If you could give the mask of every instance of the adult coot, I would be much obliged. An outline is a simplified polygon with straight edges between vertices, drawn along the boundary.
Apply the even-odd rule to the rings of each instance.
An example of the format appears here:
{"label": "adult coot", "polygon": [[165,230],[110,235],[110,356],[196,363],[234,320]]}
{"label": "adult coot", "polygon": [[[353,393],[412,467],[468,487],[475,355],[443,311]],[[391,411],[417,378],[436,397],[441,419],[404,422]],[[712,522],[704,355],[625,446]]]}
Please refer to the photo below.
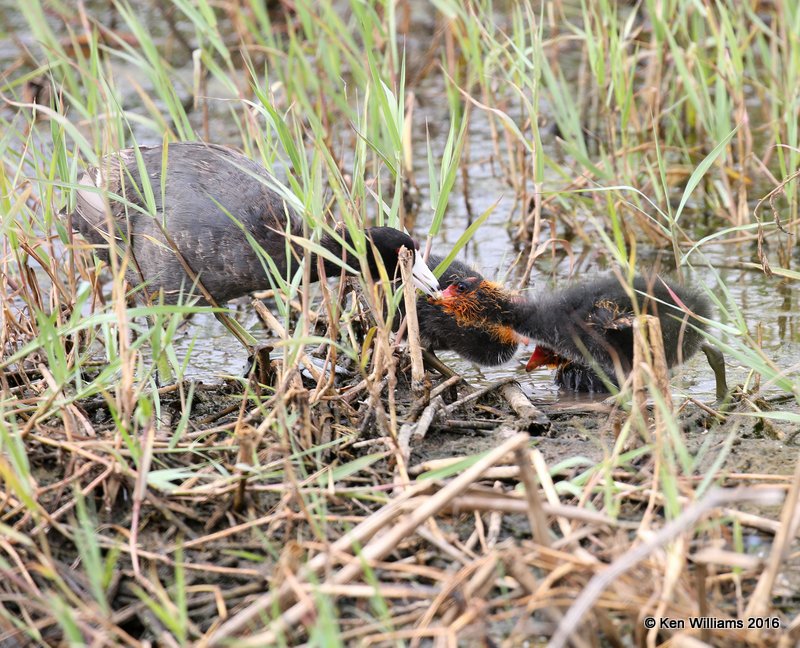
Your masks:
{"label": "adult coot", "polygon": [[[121,150],[104,158],[100,166],[89,170],[81,177],[73,223],[88,241],[97,247],[98,256],[108,262],[112,230],[119,253],[130,255],[126,279],[154,294],[162,290],[166,303],[175,303],[188,294],[200,295],[200,303],[207,303],[198,281],[217,304],[270,286],[270,268],[284,277],[295,271],[305,254],[311,254],[311,279],[317,281],[319,271],[315,253],[308,252],[291,237],[303,237],[303,222],[273,188],[275,182],[263,167],[242,154],[222,146],[196,142],[137,148]],[[369,244],[366,255],[370,277],[378,278],[377,257],[381,260],[390,278],[397,274],[398,250],[403,246],[415,251],[416,245],[409,235],[389,227],[372,227],[365,231]],[[412,271],[416,286],[428,294],[438,292],[438,282],[417,253]],[[319,244],[332,256],[351,266],[357,261],[335,237],[325,233]],[[340,274],[340,266],[327,257],[322,262],[326,277]],[[352,246],[349,232],[340,237]]]}

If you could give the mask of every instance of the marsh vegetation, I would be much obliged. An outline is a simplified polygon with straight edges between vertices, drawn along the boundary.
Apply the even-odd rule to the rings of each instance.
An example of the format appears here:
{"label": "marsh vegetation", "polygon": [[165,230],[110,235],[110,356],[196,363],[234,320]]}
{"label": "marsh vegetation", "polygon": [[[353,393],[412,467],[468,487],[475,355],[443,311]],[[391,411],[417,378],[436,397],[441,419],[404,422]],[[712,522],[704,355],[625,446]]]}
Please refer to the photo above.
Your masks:
{"label": "marsh vegetation", "polygon": [[[708,645],[793,646],[800,640],[798,405],[798,162],[800,158],[800,7],[791,0],[544,1],[173,0],[169,2],[0,0],[0,351],[0,645],[524,645],[633,646],[695,639]],[[523,372],[530,347],[503,366],[481,369],[447,352],[440,356],[456,375],[429,370],[421,380],[416,350],[399,322],[402,290],[360,277],[313,284],[308,262],[295,273],[272,273],[272,289],[227,304],[243,331],[270,347],[268,372],[245,373],[246,352],[204,305],[143,300],[141,287],[125,282],[125,262],[102,263],[69,219],[83,172],[119,149],[197,140],[230,146],[263,165],[303,222],[311,252],[340,225],[356,239],[367,225],[408,229],[427,252],[471,262],[484,275],[528,295],[609,272],[630,283],[636,273],[655,270],[707,296],[714,310],[705,339],[725,353],[732,394],[725,404],[715,401],[714,376],[697,355],[667,384],[650,358],[612,398],[583,398],[556,390],[550,371]],[[645,628],[645,617],[742,619],[743,627]]]}

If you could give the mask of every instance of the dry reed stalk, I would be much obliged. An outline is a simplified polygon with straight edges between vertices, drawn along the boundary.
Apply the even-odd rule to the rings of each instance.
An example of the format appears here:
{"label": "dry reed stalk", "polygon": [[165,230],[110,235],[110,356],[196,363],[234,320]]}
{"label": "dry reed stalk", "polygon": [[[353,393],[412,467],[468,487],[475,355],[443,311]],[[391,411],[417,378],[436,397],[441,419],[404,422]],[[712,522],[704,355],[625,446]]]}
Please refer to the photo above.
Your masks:
{"label": "dry reed stalk", "polygon": [[722,549],[718,547],[705,547],[691,554],[690,557],[693,563],[707,565],[714,565],[737,568],[749,571],[759,569],[763,566],[764,560],[756,556],[736,552]]}
{"label": "dry reed stalk", "polygon": [[[735,520],[742,525],[768,533],[775,534],[780,530],[782,525],[778,522],[759,516],[729,508],[721,509],[722,514]],[[632,489],[622,482],[615,482],[615,486],[619,486],[629,499],[636,501],[641,501],[646,498],[649,502],[651,497],[659,506],[663,506],[665,501],[662,493],[649,488]],[[688,497],[678,496],[678,501],[683,507],[688,505],[692,502]],[[762,488],[776,491],[776,487],[768,486],[752,486],[751,489],[755,491]],[[641,526],[640,522],[637,526]]]}
{"label": "dry reed stalk", "polygon": [[[416,628],[422,631],[427,631],[440,609],[444,608],[444,612],[441,627],[445,627],[449,625],[445,617],[452,609],[460,610],[466,605],[470,598],[470,579],[477,574],[481,574],[480,578],[482,582],[486,577],[485,567],[488,566],[490,573],[494,571],[498,563],[498,557],[495,551],[475,560],[466,562],[463,567],[451,575],[418,623]],[[415,641],[414,645],[418,645]]]}
{"label": "dry reed stalk", "polygon": [[[660,619],[666,616],[668,608],[672,603],[687,561],[687,532],[678,535],[662,549],[662,554],[659,558],[659,569],[662,573],[657,594],[658,602],[655,610],[652,614],[655,618]],[[657,640],[658,632],[658,626],[647,630],[647,642],[653,646]],[[646,613],[650,614],[649,608]]]}
{"label": "dry reed stalk", "polygon": [[138,541],[139,521],[142,503],[146,495],[147,485],[147,478],[152,460],[155,429],[154,422],[150,420],[142,435],[142,450],[140,467],[137,473],[133,495],[130,532],[129,537],[129,551],[134,573],[137,577],[141,575],[138,557]]}
{"label": "dry reed stalk", "polygon": [[[544,457],[538,449],[534,448],[530,454],[532,464],[536,472],[539,483],[540,483],[546,499],[551,506],[561,506],[560,498],[557,493]],[[564,538],[569,537],[573,531],[571,526],[566,518],[562,516],[558,516],[556,521]]]}
{"label": "dry reed stalk", "polygon": [[[396,445],[398,428],[397,421],[396,395],[397,383],[397,368],[398,360],[394,353],[394,346],[390,338],[388,326],[381,319],[373,343],[372,370],[367,377],[368,382],[369,400],[364,421],[364,425],[368,424],[373,413],[379,429],[385,435],[391,438],[395,444],[394,450],[397,450]],[[375,285],[375,303],[380,303],[378,299],[380,287]],[[385,407],[381,395],[385,387],[387,394],[387,403]]]}
{"label": "dry reed stalk", "polygon": [[630,569],[677,536],[691,528],[709,511],[724,505],[747,501],[767,505],[774,504],[782,494],[778,491],[756,491],[748,488],[726,489],[714,488],[705,497],[687,508],[676,518],[654,533],[644,542],[626,552],[603,571],[595,574],[568,610],[547,648],[564,648],[573,629],[578,627],[584,616],[592,607],[604,590]]}
{"label": "dry reed stalk", "polygon": [[[494,548],[498,543],[502,526],[503,512],[494,510],[489,513],[489,522],[485,540],[487,549]],[[504,492],[501,482],[496,481],[493,485],[492,489],[500,495]],[[476,519],[480,520],[480,515],[476,512]]]}
{"label": "dry reed stalk", "polygon": [[[109,466],[86,486],[80,489],[81,496],[85,497],[106,481],[114,472],[113,466]],[[67,502],[51,514],[49,519],[52,521],[57,521],[77,505],[77,499],[73,498]],[[80,468],[76,479],[79,480],[83,472],[89,472],[97,467],[93,464],[88,462]],[[45,523],[39,523],[30,533],[31,536],[35,536],[46,529],[48,525]]]}
{"label": "dry reed stalk", "polygon": [[[653,380],[652,368],[662,361],[666,372],[663,345],[660,332],[660,324],[656,318],[650,315],[640,315],[634,319],[633,327],[634,341],[632,380],[635,405],[632,414],[640,426],[641,433],[644,438],[651,437],[647,422],[647,390],[648,378],[652,390],[666,400],[671,406],[668,383],[666,387]],[[664,431],[663,418],[660,414],[660,406],[656,403],[655,408],[655,441],[653,453],[654,466],[652,472],[651,498],[640,523],[642,529],[649,528],[655,509],[655,494],[659,492],[658,486],[660,480],[666,441]],[[659,337],[652,337],[657,329]],[[661,361],[655,359],[660,353]],[[672,474],[673,480],[677,476]]]}
{"label": "dry reed stalk", "polygon": [[[414,466],[409,470],[409,474],[413,476],[418,476],[426,472],[458,464],[464,461],[464,457],[455,457],[453,458],[427,461],[421,464]],[[489,469],[484,475],[484,479],[499,480],[518,480],[520,475],[520,470],[519,466],[500,466]]]}
{"label": "dry reed stalk", "polygon": [[[429,460],[414,466],[409,470],[409,475],[418,476],[426,472],[441,470],[456,465],[465,461],[465,457],[452,457],[443,459]],[[512,480],[519,478],[520,472],[519,466],[515,465],[513,466],[498,466],[487,470],[484,475],[484,479]],[[546,477],[542,474],[542,479],[543,485],[548,482],[548,488],[553,488],[552,494],[554,497],[552,499],[553,504],[559,504],[558,496],[555,493],[551,480]],[[535,449],[530,452],[530,460],[539,471],[545,464],[536,465],[539,460],[536,456],[537,450]],[[514,457],[507,457],[504,461],[515,461]],[[550,499],[551,494],[547,493]]]}
{"label": "dry reed stalk", "polygon": [[477,558],[476,554],[470,549],[460,543],[455,539],[451,542],[441,530],[434,520],[430,519],[425,525],[420,525],[416,531],[416,535],[427,543],[439,550],[444,555],[449,557],[454,561],[464,566],[468,565]]}
{"label": "dry reed stalk", "polygon": [[[482,476],[483,472],[506,454],[526,444],[529,439],[528,434],[520,433],[502,444],[445,486],[437,493],[427,498],[403,519],[389,529],[385,528],[386,523],[395,516],[403,502],[407,502],[416,487],[410,488],[333,544],[328,554],[320,554],[306,564],[307,574],[314,573],[329,561],[329,556],[348,552],[357,538],[365,539],[381,529],[385,532],[362,547],[358,556],[342,567],[324,582],[339,584],[348,582],[361,573],[364,565],[381,559],[396,548],[399,542],[414,532],[421,524],[441,510],[454,498]],[[285,612],[264,631],[245,640],[241,645],[261,645],[274,642],[277,637],[295,626],[309,611],[309,605],[298,603]],[[275,598],[272,594],[267,594],[225,623],[211,636],[207,638],[209,646],[219,645],[222,640],[238,632],[258,614],[272,605]]]}
{"label": "dry reed stalk", "polygon": [[499,553],[491,549],[478,563],[471,576],[463,588],[464,598],[466,609],[462,611],[458,606],[451,606],[442,616],[440,623],[449,629],[454,639],[458,638],[458,633],[478,616],[484,616],[486,605],[485,597],[499,579],[498,570],[500,563]]}
{"label": "dry reed stalk", "polygon": [[[565,604],[557,597],[545,598],[553,589],[556,582],[567,578],[573,570],[573,565],[566,563],[558,565],[548,564],[544,567],[549,570],[549,574],[541,583],[537,583],[528,565],[520,555],[520,560],[513,570],[514,577],[528,596],[521,599],[518,604],[525,604],[525,612],[521,614],[517,613],[519,620],[513,634],[525,636],[523,623],[530,620],[530,616],[537,611],[542,612],[556,627],[563,621],[564,615],[556,606]],[[576,631],[569,637],[571,645],[577,648],[590,648],[593,644]],[[548,629],[539,633],[546,635],[552,634],[552,629]]]}
{"label": "dry reed stalk", "polygon": [[[369,516],[362,522],[331,544],[329,550],[314,557],[305,565],[301,578],[306,581],[311,575],[319,573],[327,566],[331,557],[347,552],[354,546],[361,545],[386,525],[401,512],[405,502],[427,491],[433,484],[421,483],[416,484],[405,490],[383,507]],[[284,601],[289,593],[282,588],[277,592],[270,592],[263,595],[249,606],[220,627],[219,631],[208,638],[210,646],[240,631],[252,620],[275,603]]]}
{"label": "dry reed stalk", "polygon": [[416,289],[412,280],[412,267],[414,255],[414,251],[402,247],[398,254],[403,284],[403,288],[405,308],[405,317],[407,324],[407,336],[409,356],[411,360],[412,390],[416,398],[425,400],[430,386],[426,378],[421,349],[419,328],[416,305]]}
{"label": "dry reed stalk", "polygon": [[[272,300],[280,298],[281,293],[272,289],[255,291],[251,294],[253,298],[262,301]],[[298,301],[294,299],[290,299],[285,302],[290,308],[299,313],[302,313],[303,309],[303,305]],[[319,320],[321,316],[318,312],[310,311],[308,315],[310,322],[315,323]]]}
{"label": "dry reed stalk", "polygon": [[245,424],[237,427],[236,432],[236,440],[238,447],[236,462],[234,469],[238,480],[232,503],[233,510],[237,512],[243,510],[246,493],[246,485],[253,468],[258,446],[262,437],[261,430]]}
{"label": "dry reed stalk", "polygon": [[[511,547],[505,553],[503,563],[506,569],[527,595],[535,598],[536,593],[541,589],[533,572],[526,564],[522,555],[518,552],[516,547]],[[560,623],[563,618],[563,614],[557,609],[551,606],[547,606],[542,609],[545,615],[555,624]],[[573,635],[571,638],[572,644],[578,648],[588,648],[591,644],[578,635]],[[525,617],[520,616],[520,622]]]}
{"label": "dry reed stalk", "polygon": [[371,643],[376,643],[380,637],[384,637],[387,634],[384,632],[387,625],[394,627],[402,627],[408,625],[414,625],[427,608],[428,604],[426,601],[419,601],[407,607],[417,607],[413,611],[400,614],[395,614],[386,621],[382,620],[372,623],[368,623],[354,628],[350,630],[342,630],[340,637],[343,641],[354,639],[375,633],[380,633],[370,637]]}
{"label": "dry reed stalk", "polygon": [[[286,331],[282,325],[269,310],[264,303],[259,300],[253,300],[252,304],[257,314],[264,324],[280,338],[284,340],[288,339]],[[323,382],[321,373],[313,363],[307,354],[304,351],[299,358],[314,379],[319,384]],[[285,373],[287,368],[284,368]]]}
{"label": "dry reed stalk", "polygon": [[522,390],[518,382],[515,381],[504,384],[500,389],[501,394],[521,420],[517,424],[518,429],[528,429],[528,431],[547,429],[550,427],[550,422],[546,415],[533,405],[529,398]]}
{"label": "dry reed stalk", "polygon": [[524,494],[527,504],[526,511],[533,536],[537,543],[544,546],[549,546],[551,542],[549,534],[549,526],[542,505],[536,473],[533,468],[530,461],[530,454],[522,448],[517,448],[514,452],[515,459],[520,470],[520,476],[524,486]]}
{"label": "dry reed stalk", "polygon": [[340,585],[334,584],[306,584],[302,586],[309,595],[318,592],[328,595],[358,598],[370,598],[376,595],[386,598],[433,599],[439,594],[439,588],[417,584],[412,586],[407,585],[387,584],[367,585],[345,584]]}
{"label": "dry reed stalk", "polygon": [[[37,369],[43,377],[43,381],[49,388],[50,393],[44,401],[38,398],[34,401],[37,407],[20,432],[22,440],[29,434],[41,417],[48,415],[48,411],[57,397],[67,401],[63,391],[58,385],[52,374],[43,363],[38,363]],[[70,436],[75,426],[70,424],[77,420],[81,422],[85,430],[92,436],[94,431],[92,427],[74,405],[70,404],[64,410],[63,422],[66,434]]]}
{"label": "dry reed stalk", "polygon": [[398,435],[398,446],[403,456],[403,465],[407,466],[410,459],[412,441],[418,443],[422,441],[436,418],[438,412],[444,408],[444,402],[440,396],[435,396],[427,407],[423,411],[416,423],[403,425]]}
{"label": "dry reed stalk", "polygon": [[647,423],[647,396],[645,374],[642,366],[652,363],[648,341],[646,316],[641,316],[634,319],[633,327],[634,337],[632,370],[631,375],[633,395],[633,413],[639,423],[644,436]]}
{"label": "dry reed stalk", "polygon": [[741,525],[759,530],[768,533],[777,534],[782,527],[780,522],[768,519],[754,514],[727,508],[722,508],[722,514],[736,521]]}
{"label": "dry reed stalk", "polygon": [[678,632],[670,638],[670,646],[676,648],[713,648],[713,645],[690,635],[684,632]]}
{"label": "dry reed stalk", "polygon": [[514,376],[500,380],[470,393],[458,400],[446,406],[446,407],[443,413],[446,416],[451,414],[459,408],[481,397],[498,389],[504,385],[515,380]]}
{"label": "dry reed stalk", "polygon": [[431,399],[439,396],[452,387],[456,386],[463,381],[462,377],[459,375],[454,375],[447,378],[441,383],[432,389],[430,395]]}
{"label": "dry reed stalk", "polygon": [[788,625],[788,631],[779,639],[778,648],[793,648],[797,646],[798,641],[800,641],[800,614],[796,615]]}
{"label": "dry reed stalk", "polygon": [[[656,389],[665,403],[666,409],[671,411],[673,407],[669,379],[669,371],[664,348],[661,325],[659,318],[648,314],[645,318],[647,325],[647,338],[652,359],[652,370],[648,372],[650,376],[652,388]],[[656,420],[658,425],[659,413],[660,409],[656,408]],[[659,417],[663,419],[663,412]]]}
{"label": "dry reed stalk", "polygon": [[[435,387],[431,389],[429,396],[431,402],[436,398],[440,396],[449,389],[453,388],[462,381],[461,376],[454,374]],[[409,420],[415,420],[421,415],[422,403],[421,401],[417,401],[411,407],[407,416]],[[444,406],[444,402],[442,400],[442,407]]]}
{"label": "dry reed stalk", "polygon": [[[759,579],[745,610],[745,618],[765,616],[770,608],[771,594],[777,576],[796,534],[800,520],[800,509],[798,505],[800,501],[800,459],[796,464],[792,483],[784,501],[780,518],[780,526],[775,536],[767,562],[767,566]],[[754,630],[747,635],[752,642],[759,634]]]}
{"label": "dry reed stalk", "polygon": [[[679,477],[674,471],[671,464],[663,460],[667,451],[666,446],[669,442],[667,435],[664,409],[673,412],[673,406],[670,392],[668,372],[659,318],[651,315],[644,315],[634,321],[634,364],[638,372],[638,381],[645,375],[651,392],[662,400],[663,407],[657,402],[654,407],[654,434],[655,438],[653,478],[653,491],[656,491],[659,480],[664,479],[663,471],[672,471],[667,478],[677,482]],[[653,614],[656,618],[661,618],[665,615],[686,563],[686,538],[682,535],[678,535],[665,550],[666,556],[665,569],[659,592],[659,602]],[[642,521],[642,529],[654,510],[654,501],[652,497]],[[648,643],[654,643],[659,629],[655,627],[647,630]],[[637,381],[637,373],[634,373],[634,385]],[[646,330],[643,334],[642,324]]]}

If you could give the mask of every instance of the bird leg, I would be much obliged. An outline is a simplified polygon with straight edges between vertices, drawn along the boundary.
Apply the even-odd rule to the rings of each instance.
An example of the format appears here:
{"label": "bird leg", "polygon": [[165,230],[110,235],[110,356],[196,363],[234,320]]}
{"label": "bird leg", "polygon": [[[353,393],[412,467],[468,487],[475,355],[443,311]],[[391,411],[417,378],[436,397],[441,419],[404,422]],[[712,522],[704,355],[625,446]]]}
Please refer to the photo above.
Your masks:
{"label": "bird leg", "polygon": [[716,399],[719,404],[723,404],[730,396],[726,378],[726,372],[724,356],[719,349],[704,341],[700,347],[703,352],[706,356],[709,364],[715,374],[716,392]]}
{"label": "bird leg", "polygon": [[432,350],[426,349],[422,349],[422,356],[425,364],[428,368],[436,371],[446,378],[452,378],[458,374],[451,369],[438,358]]}

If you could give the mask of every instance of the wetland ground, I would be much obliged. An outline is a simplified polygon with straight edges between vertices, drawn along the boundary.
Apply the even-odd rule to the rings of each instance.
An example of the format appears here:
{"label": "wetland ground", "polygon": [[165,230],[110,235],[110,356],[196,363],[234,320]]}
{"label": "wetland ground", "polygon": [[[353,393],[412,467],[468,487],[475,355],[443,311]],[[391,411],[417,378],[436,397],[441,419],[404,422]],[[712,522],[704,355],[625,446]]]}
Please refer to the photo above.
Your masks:
{"label": "wetland ground", "polygon": [[[800,562],[797,543],[800,458],[797,175],[800,158],[800,8],[788,1],[493,2],[185,0],[131,4],[118,0],[0,0],[0,295],[0,602],[0,645],[156,645],[795,646],[800,639]],[[414,393],[406,343],[380,323],[382,307],[357,280],[338,321],[328,321],[337,288],[285,282],[264,298],[277,319],[263,322],[247,298],[232,305],[236,318],[272,349],[274,373],[268,385],[243,375],[245,352],[206,309],[133,304],[120,275],[101,265],[65,224],[79,173],[100,156],[125,146],[195,139],[230,145],[263,162],[300,200],[310,232],[343,220],[351,227],[380,222],[408,228],[426,247],[470,262],[484,274],[530,294],[604,272],[655,269],[706,291],[716,308],[711,340],[724,351],[735,396],[724,408],[714,401],[714,377],[700,353],[665,384],[645,378],[645,407],[628,388],[612,399],[559,393],[546,370],[525,374],[526,348],[503,367],[479,368],[449,353],[440,355],[456,376],[428,372],[428,390]],[[336,340],[342,378],[313,380],[298,370],[302,354],[326,354]],[[714,628],[647,627],[649,619],[718,618]]]}

